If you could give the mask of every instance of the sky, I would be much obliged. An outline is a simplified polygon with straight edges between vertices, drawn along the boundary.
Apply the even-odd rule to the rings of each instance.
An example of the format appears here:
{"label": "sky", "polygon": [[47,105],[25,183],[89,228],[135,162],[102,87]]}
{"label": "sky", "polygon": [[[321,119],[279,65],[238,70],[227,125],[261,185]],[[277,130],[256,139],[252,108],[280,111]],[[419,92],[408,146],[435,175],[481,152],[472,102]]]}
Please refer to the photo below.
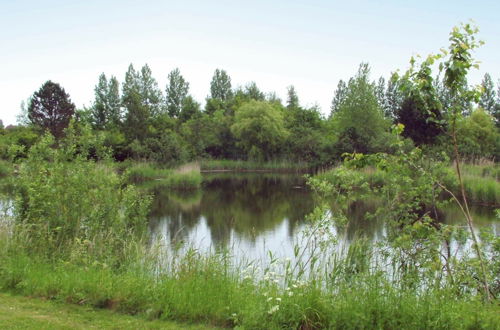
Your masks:
{"label": "sky", "polygon": [[0,0],[0,118],[5,125],[15,124],[22,100],[26,100],[48,79],[63,86],[77,107],[91,106],[99,74],[115,75],[121,83],[130,62],[138,69],[147,63],[163,92],[170,71],[177,67],[190,85],[190,92],[202,105],[210,90],[210,82],[216,68],[225,69],[231,77],[233,87],[242,86],[253,80],[263,92],[274,92],[285,101],[287,86],[294,85],[303,106],[318,105],[327,115],[338,80],[353,76],[361,62],[369,62],[373,80],[381,76],[388,78],[391,72],[406,70],[411,55],[435,53],[448,45],[448,36],[453,26],[472,19],[480,30],[479,37],[486,42],[474,55],[481,63],[480,69],[470,74],[469,82],[478,84],[486,71],[496,80],[500,78],[500,1],[426,1],[341,1],[259,1],[192,1],[93,1],[42,1]]}

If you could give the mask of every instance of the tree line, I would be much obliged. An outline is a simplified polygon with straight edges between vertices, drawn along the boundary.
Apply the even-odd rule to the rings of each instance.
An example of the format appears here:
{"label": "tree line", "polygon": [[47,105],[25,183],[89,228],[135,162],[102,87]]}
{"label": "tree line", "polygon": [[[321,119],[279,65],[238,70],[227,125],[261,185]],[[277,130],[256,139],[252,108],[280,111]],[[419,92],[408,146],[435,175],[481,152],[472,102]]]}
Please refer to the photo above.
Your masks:
{"label": "tree line", "polygon": [[[77,110],[63,87],[49,80],[31,97],[25,108],[24,125],[1,130],[0,154],[2,158],[22,155],[43,131],[49,131],[56,139],[61,138],[71,121],[76,125],[90,125],[97,134],[102,134],[106,145],[111,148],[117,160],[133,159],[154,161],[169,164],[203,158],[226,159],[248,159],[260,161],[281,160],[306,162],[312,165],[325,165],[337,162],[344,153],[360,152],[364,153],[391,152],[394,137],[390,133],[391,124],[400,123],[404,125],[403,135],[408,146],[419,146],[431,152],[449,152],[450,144],[447,123],[444,116],[448,107],[454,104],[453,96],[439,76],[421,87],[434,98],[425,97],[408,87],[408,77],[393,74],[387,81],[382,77],[375,81],[371,81],[369,64],[362,63],[357,71],[347,82],[340,80],[334,93],[329,116],[323,116],[317,107],[302,107],[295,86],[288,86],[287,99],[283,102],[273,93],[263,93],[253,81],[242,87],[232,88],[230,75],[224,70],[216,68],[210,84],[210,95],[206,98],[204,108],[189,92],[189,84],[177,68],[168,73],[168,82],[162,91],[147,64],[138,71],[130,64],[121,85],[116,77],[101,73],[94,89],[95,95],[91,107]],[[496,87],[490,75],[486,72],[480,86],[481,96],[476,101],[461,105],[462,112],[458,124],[461,148],[465,157],[498,159],[500,155],[500,79]]]}

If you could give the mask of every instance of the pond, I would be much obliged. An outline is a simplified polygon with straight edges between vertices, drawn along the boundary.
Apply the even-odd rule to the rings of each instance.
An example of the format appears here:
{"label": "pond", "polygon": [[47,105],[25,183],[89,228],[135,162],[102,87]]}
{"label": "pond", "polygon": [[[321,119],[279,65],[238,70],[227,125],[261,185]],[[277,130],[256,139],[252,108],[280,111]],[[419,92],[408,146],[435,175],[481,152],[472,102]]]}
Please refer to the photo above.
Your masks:
{"label": "pond", "polygon": [[[270,252],[274,256],[282,258],[293,257],[295,245],[300,244],[302,231],[309,226],[307,217],[315,208],[315,195],[308,187],[302,175],[288,174],[253,173],[206,173],[204,177],[202,189],[184,192],[176,192],[160,186],[153,188],[154,198],[150,218],[150,228],[153,239],[161,241],[171,248],[188,246],[204,252],[220,249],[229,249],[235,257],[249,260],[261,260],[268,257]],[[339,246],[346,245],[361,235],[371,241],[376,241],[385,235],[385,227],[382,221],[366,217],[366,213],[375,211],[379,204],[375,199],[351,204],[349,215],[349,224],[345,230],[338,232]],[[476,229],[484,227],[492,227],[496,235],[500,235],[500,221],[495,221],[494,209],[476,206],[472,208]],[[447,223],[466,224],[458,208],[453,206],[449,206],[440,213],[440,221]]]}

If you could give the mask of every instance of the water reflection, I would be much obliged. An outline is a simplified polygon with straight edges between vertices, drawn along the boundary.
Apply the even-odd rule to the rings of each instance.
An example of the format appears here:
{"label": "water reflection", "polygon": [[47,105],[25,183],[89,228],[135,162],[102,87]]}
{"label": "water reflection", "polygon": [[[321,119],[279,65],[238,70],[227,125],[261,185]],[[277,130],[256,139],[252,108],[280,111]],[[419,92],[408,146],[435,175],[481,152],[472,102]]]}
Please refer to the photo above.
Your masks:
{"label": "water reflection", "polygon": [[258,238],[270,233],[278,231],[286,234],[285,239],[291,240],[297,228],[314,207],[312,194],[305,185],[305,181],[301,176],[289,175],[247,174],[205,174],[203,189],[189,192],[179,192],[169,191],[159,186],[153,189],[155,197],[150,218],[152,232],[167,237],[171,242],[190,241],[191,236],[196,236],[209,241],[209,245],[216,247],[226,247],[235,243],[233,237],[239,241],[243,240],[250,245],[255,245]]}
{"label": "water reflection", "polygon": [[[174,192],[157,185],[152,190],[155,196],[150,217],[150,228],[154,239],[160,239],[170,246],[185,243],[203,250],[228,248],[249,258],[260,258],[266,255],[269,250],[280,256],[292,256],[294,244],[299,241],[299,234],[306,224],[305,218],[314,210],[314,196],[305,184],[305,180],[301,175],[248,173],[205,174],[202,189],[185,192]],[[338,232],[344,246],[360,236],[374,242],[382,239],[386,232],[383,220],[371,216],[380,204],[380,200],[374,199],[353,202],[349,207],[348,214],[349,221],[347,227]],[[491,226],[498,236],[500,229],[499,221],[494,221],[493,209],[473,208],[477,227]],[[439,217],[444,223],[453,223],[464,221],[457,207],[448,206]],[[331,209],[336,207],[333,203]]]}

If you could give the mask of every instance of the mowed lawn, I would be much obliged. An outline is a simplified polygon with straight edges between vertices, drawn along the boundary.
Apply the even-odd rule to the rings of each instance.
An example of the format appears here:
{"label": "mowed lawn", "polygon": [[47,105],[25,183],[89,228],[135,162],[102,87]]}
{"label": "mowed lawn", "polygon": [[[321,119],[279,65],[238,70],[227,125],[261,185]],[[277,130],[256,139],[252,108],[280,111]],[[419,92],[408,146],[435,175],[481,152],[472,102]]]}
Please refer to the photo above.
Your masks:
{"label": "mowed lawn", "polygon": [[64,304],[35,298],[30,298],[0,293],[0,329],[206,329],[211,327],[204,325],[191,325],[159,320],[150,321],[138,316],[133,316],[118,314],[108,310],[97,310],[90,307]]}

